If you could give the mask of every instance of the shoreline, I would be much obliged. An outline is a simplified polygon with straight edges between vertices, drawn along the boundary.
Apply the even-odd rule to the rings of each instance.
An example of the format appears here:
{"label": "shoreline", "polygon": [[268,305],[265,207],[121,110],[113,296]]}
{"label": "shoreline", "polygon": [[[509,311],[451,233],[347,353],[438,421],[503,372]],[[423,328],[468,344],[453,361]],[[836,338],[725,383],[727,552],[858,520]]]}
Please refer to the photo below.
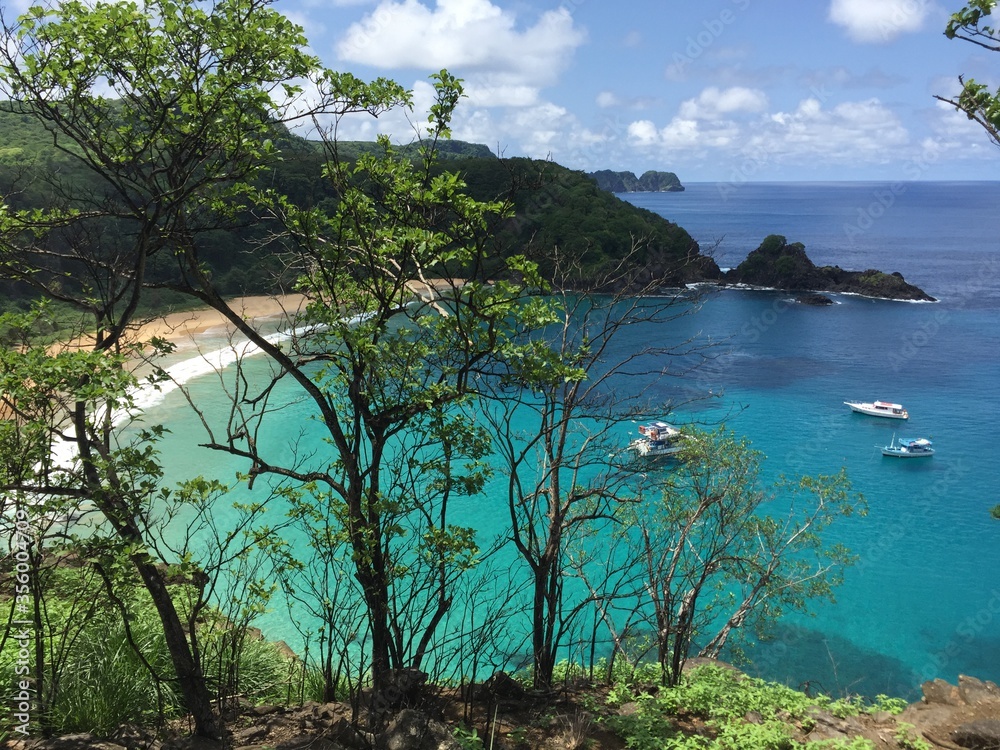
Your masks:
{"label": "shoreline", "polygon": [[[220,337],[234,338],[236,332],[228,319],[211,307],[201,306],[187,310],[169,313],[155,318],[145,319],[129,327],[126,336],[129,341],[145,343],[155,338],[163,339],[179,348],[197,348],[199,337],[216,330]],[[248,321],[285,320],[292,326],[295,318],[303,309],[307,298],[301,294],[285,294],[281,295],[256,295],[237,297],[229,300],[230,305]],[[92,333],[86,333],[67,341],[55,343],[48,350],[53,354],[70,349],[85,349],[94,347],[95,339]]]}
{"label": "shoreline", "polygon": [[[141,324],[135,332],[135,338],[140,341],[148,341],[155,337],[177,345],[184,343],[197,343],[196,338],[217,328],[220,335],[231,336],[237,334],[231,322],[215,309],[205,306],[189,310],[168,314]],[[229,301],[230,305],[241,314],[244,319],[254,322],[282,318],[293,324],[296,316],[302,311],[306,298],[301,293],[280,295],[262,295],[239,297]]]}
{"label": "shoreline", "polygon": [[[245,358],[262,353],[261,349],[237,332],[229,320],[213,308],[203,307],[166,315],[141,325],[136,331],[136,341],[148,341],[155,337],[163,339],[173,345],[173,351],[166,355],[150,358],[143,356],[136,358],[133,372],[140,382],[133,396],[139,413],[157,404],[170,392],[201,376],[220,371]],[[230,305],[259,328],[266,324],[265,338],[273,342],[286,340],[295,334],[295,318],[304,308],[306,297],[300,294],[239,297],[229,301]],[[168,375],[168,380],[151,383],[145,379],[156,367]]]}

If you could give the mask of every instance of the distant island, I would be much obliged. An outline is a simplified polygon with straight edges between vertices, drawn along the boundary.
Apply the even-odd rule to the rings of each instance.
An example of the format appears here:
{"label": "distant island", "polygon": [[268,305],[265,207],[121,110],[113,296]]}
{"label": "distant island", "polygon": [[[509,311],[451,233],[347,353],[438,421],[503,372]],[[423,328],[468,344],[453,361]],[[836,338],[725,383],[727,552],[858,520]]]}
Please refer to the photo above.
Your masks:
{"label": "distant island", "polygon": [[627,171],[600,170],[586,175],[591,179],[595,181],[601,189],[615,193],[648,192],[678,192],[686,190],[674,172],[648,170],[640,177],[636,177],[634,173]]}

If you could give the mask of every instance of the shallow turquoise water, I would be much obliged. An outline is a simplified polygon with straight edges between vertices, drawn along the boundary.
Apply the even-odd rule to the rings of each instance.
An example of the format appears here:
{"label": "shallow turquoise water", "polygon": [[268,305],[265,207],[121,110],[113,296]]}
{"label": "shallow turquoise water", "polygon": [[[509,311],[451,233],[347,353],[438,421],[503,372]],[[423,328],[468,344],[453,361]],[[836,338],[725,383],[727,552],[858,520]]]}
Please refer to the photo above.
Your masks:
{"label": "shallow turquoise water", "polygon": [[[709,299],[697,315],[682,319],[666,330],[632,329],[615,344],[627,353],[649,340],[678,340],[696,331],[720,341],[719,355],[695,377],[663,380],[655,386],[660,397],[692,402],[670,417],[675,421],[713,423],[723,419],[767,455],[768,474],[831,472],[846,466],[855,487],[869,499],[869,516],[839,523],[835,534],[861,558],[837,594],[837,604],[820,606],[815,618],[788,619],[779,630],[778,639],[753,651],[756,668],[765,676],[839,692],[912,696],[920,681],[934,677],[954,680],[960,672],[1000,681],[1000,523],[991,520],[988,509],[1000,502],[1000,462],[993,453],[1000,405],[1000,271],[995,228],[1000,184],[913,183],[860,235],[847,229],[880,188],[873,185],[743,185],[723,197],[715,185],[689,186],[687,193],[628,197],[681,223],[702,243],[726,235],[718,251],[721,265],[734,264],[769,232],[804,242],[815,261],[857,268],[895,269],[942,301],[936,304],[904,304],[838,295],[836,305],[820,308],[791,304],[788,294],[728,290]],[[223,456],[191,447],[204,437],[176,394],[169,394],[146,418],[167,423],[174,433],[162,446],[167,466],[180,476],[196,465],[200,472],[231,480],[238,467]],[[933,458],[906,462],[882,457],[877,449],[895,435],[932,437],[938,452]],[[902,402],[912,415],[907,424],[852,414],[842,401],[877,398]],[[502,505],[488,496],[465,501],[469,519],[488,538],[507,521]],[[299,436],[308,416],[302,404],[292,404],[273,439],[287,442]],[[283,616],[277,612],[262,624],[271,637],[296,640]],[[193,384],[206,395],[218,387],[211,376]],[[622,444],[631,437],[623,426]]]}

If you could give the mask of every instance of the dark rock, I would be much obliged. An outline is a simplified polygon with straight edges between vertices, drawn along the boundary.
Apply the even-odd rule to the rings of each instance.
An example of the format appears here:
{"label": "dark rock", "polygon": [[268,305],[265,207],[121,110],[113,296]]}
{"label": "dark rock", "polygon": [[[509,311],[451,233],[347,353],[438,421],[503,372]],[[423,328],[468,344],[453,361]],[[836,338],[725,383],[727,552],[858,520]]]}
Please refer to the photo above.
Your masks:
{"label": "dark rock", "polygon": [[622,704],[619,708],[617,712],[619,716],[630,716],[635,715],[638,711],[638,703],[633,701]]}
{"label": "dark rock", "polygon": [[89,732],[71,735],[66,735],[36,742],[30,744],[31,749],[46,750],[126,750],[123,745],[99,738]]}
{"label": "dark rock", "polygon": [[475,693],[477,699],[482,700],[490,699],[506,701],[521,701],[525,699],[527,694],[524,687],[505,672],[499,670],[482,684]]}
{"label": "dark rock", "polygon": [[863,734],[864,728],[856,717],[838,718],[828,711],[815,709],[808,713],[815,723],[808,735],[809,741],[838,740],[848,739]]}
{"label": "dark rock", "polygon": [[421,703],[422,691],[428,679],[428,674],[420,670],[411,668],[390,670],[385,677],[381,691],[374,696],[373,707],[380,712],[395,710],[400,708],[417,706]]}
{"label": "dark rock", "polygon": [[222,750],[225,746],[222,741],[204,737],[194,736],[187,736],[169,740],[163,744],[163,750]]}
{"label": "dark rock", "polygon": [[281,706],[272,705],[253,706],[246,710],[246,714],[260,717],[286,712],[285,708]]}
{"label": "dark rock", "polygon": [[989,703],[998,703],[998,715],[1000,715],[1000,688],[994,682],[980,680],[976,678],[964,675],[959,675],[958,682],[958,693],[964,702],[969,705],[977,705]]}
{"label": "dark rock", "polygon": [[342,746],[328,739],[311,735],[304,735],[291,738],[278,743],[273,746],[274,750],[309,750],[343,750]]}
{"label": "dark rock", "polygon": [[367,750],[373,745],[373,739],[360,731],[350,723],[350,721],[342,717],[335,722],[327,733],[327,735],[348,750]]}
{"label": "dark rock", "polygon": [[921,289],[907,283],[899,273],[886,273],[873,269],[862,271],[847,271],[837,266],[816,266],[808,257],[802,243],[788,243],[785,237],[771,234],[738,266],[724,275],[724,283],[746,285],[792,291],[852,293],[869,297],[902,300],[936,301]]}
{"label": "dark rock", "polygon": [[255,725],[243,729],[235,730],[232,735],[232,744],[238,746],[253,744],[267,736],[269,730],[266,725]]}
{"label": "dark rock", "polygon": [[964,703],[958,691],[958,688],[939,678],[934,680],[923,683],[921,687],[924,702],[931,704],[939,704],[951,706],[959,706]]}
{"label": "dark rock", "polygon": [[685,189],[674,172],[648,170],[640,177],[629,171],[600,170],[587,175],[603,190],[616,193],[635,192],[679,192]]}
{"label": "dark rock", "polygon": [[445,724],[431,719],[421,712],[406,708],[398,714],[378,737],[375,744],[375,750],[461,750],[461,746]]}
{"label": "dark rock", "polygon": [[815,306],[824,306],[833,304],[833,300],[824,295],[818,294],[810,294],[806,295],[801,295],[795,300],[800,304]]}
{"label": "dark rock", "polygon": [[952,737],[955,743],[971,750],[995,750],[1000,747],[1000,719],[983,719],[962,724],[952,732]]}

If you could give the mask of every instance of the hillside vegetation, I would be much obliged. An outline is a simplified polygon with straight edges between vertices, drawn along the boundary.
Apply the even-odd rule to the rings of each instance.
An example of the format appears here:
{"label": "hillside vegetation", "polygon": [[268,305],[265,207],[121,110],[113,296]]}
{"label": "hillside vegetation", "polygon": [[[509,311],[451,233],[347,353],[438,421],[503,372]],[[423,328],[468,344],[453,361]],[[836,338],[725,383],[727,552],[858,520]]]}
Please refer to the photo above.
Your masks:
{"label": "hillside vegetation", "polygon": [[[589,176],[548,161],[494,156],[486,146],[447,140],[438,145],[442,161],[437,170],[457,172],[467,181],[471,196],[478,200],[511,199],[517,215],[495,226],[495,251],[499,259],[518,252],[540,260],[556,247],[570,272],[559,279],[563,285],[593,286],[594,280],[627,256],[630,265],[643,271],[631,282],[641,286],[651,281],[669,285],[720,276],[715,262],[701,256],[698,245],[684,229],[654,213],[636,207],[600,189]],[[12,209],[51,207],[55,205],[85,209],[88,203],[98,203],[105,189],[88,170],[32,117],[14,112],[9,105],[0,108],[0,195]],[[280,261],[282,246],[267,242],[272,232],[267,222],[250,216],[235,220],[229,229],[210,232],[203,240],[202,251],[220,293],[228,295],[277,292],[292,283]],[[321,142],[306,140],[278,127],[272,138],[279,154],[260,185],[284,193],[297,206],[335,208],[338,197],[323,173],[324,153]],[[338,156],[348,161],[380,151],[377,143],[337,141]],[[5,281],[3,291],[10,300],[31,297],[30,289]],[[408,144],[397,149],[402,157],[417,157],[420,144]],[[66,184],[73,186],[73,201],[67,199]],[[555,270],[548,260],[541,271],[551,273]]]}

